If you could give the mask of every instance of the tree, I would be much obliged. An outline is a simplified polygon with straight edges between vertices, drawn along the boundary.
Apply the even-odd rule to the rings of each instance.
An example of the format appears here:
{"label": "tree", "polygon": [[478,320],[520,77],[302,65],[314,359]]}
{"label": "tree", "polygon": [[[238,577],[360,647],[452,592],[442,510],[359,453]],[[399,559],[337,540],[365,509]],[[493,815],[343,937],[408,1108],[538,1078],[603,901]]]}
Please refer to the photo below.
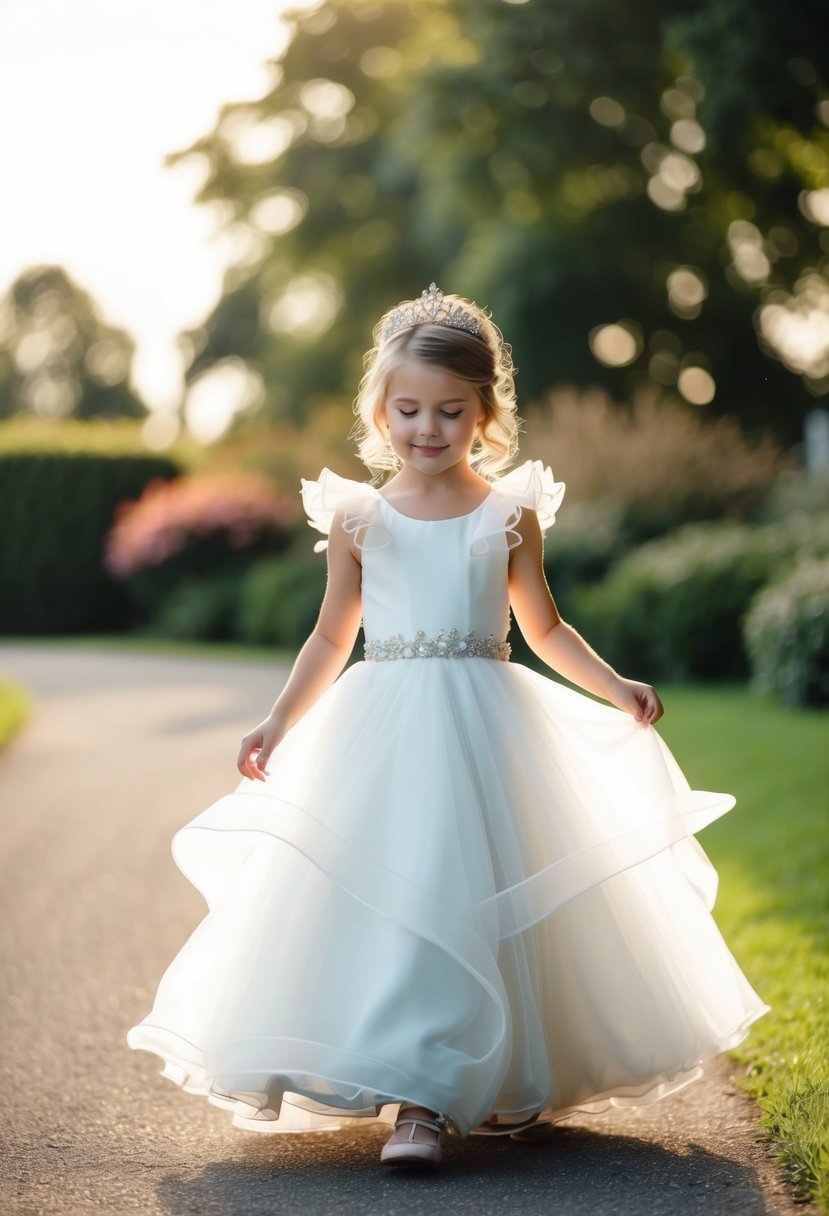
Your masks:
{"label": "tree", "polygon": [[268,415],[304,416],[324,393],[353,391],[372,321],[399,296],[417,294],[430,280],[486,303],[514,346],[523,397],[539,395],[554,383],[601,384],[621,401],[642,388],[739,416],[747,427],[771,424],[784,439],[797,439],[803,415],[829,384],[829,339],[815,340],[804,355],[803,333],[827,297],[824,219],[829,211],[829,91],[810,55],[822,37],[816,6],[770,0],[759,13],[744,0],[644,0],[624,7],[615,0],[386,0],[329,0],[297,20],[273,89],[258,102],[227,106],[211,135],[171,158],[205,157],[209,170],[199,199],[222,208],[240,251],[223,300],[191,342],[191,378],[230,352],[257,362],[268,384]]}
{"label": "tree", "polygon": [[26,271],[13,283],[0,306],[0,417],[29,413],[45,420],[68,417],[87,419],[95,417],[144,417],[148,410],[130,387],[128,381],[135,343],[126,332],[103,322],[91,297],[58,266],[37,266]]}

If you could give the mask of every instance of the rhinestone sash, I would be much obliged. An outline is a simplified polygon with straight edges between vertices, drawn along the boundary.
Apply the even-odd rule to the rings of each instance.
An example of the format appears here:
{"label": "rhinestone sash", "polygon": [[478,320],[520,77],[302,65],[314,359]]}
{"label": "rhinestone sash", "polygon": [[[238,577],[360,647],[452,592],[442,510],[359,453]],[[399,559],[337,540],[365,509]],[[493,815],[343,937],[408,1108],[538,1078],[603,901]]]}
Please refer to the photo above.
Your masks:
{"label": "rhinestone sash", "polygon": [[442,631],[430,639],[423,631],[418,631],[414,639],[408,640],[399,635],[381,640],[372,640],[365,644],[365,659],[369,661],[383,661],[429,657],[446,657],[451,658],[480,657],[505,661],[509,659],[511,648],[508,642],[499,640],[492,635],[483,637],[471,631],[462,636],[457,629]]}

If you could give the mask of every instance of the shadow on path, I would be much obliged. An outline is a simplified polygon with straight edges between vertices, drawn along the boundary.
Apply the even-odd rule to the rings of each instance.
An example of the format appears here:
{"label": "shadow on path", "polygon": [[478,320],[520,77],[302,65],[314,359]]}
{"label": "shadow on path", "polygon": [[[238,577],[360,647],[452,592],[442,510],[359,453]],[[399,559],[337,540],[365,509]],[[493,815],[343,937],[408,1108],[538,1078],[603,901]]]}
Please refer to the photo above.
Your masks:
{"label": "shadow on path", "polygon": [[360,1212],[368,1216],[427,1212],[528,1214],[554,1212],[561,1216],[713,1216],[766,1216],[777,1209],[767,1205],[759,1179],[750,1167],[692,1142],[677,1152],[637,1137],[600,1133],[580,1127],[557,1128],[550,1143],[532,1146],[503,1141],[447,1138],[442,1167],[431,1172],[383,1167],[376,1160],[386,1132],[285,1137],[278,1145],[247,1146],[236,1159],[210,1165],[193,1179],[170,1173],[156,1187],[160,1210],[173,1216],[223,1216],[240,1212],[253,1216]]}

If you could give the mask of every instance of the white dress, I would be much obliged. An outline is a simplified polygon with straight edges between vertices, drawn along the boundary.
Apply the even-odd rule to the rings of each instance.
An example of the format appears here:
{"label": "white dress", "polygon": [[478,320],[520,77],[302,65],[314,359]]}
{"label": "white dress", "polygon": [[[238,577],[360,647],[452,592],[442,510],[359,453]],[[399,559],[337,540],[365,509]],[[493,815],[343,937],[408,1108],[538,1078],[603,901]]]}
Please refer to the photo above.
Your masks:
{"label": "white dress", "polygon": [[545,1111],[554,1118],[623,1102],[651,1102],[700,1075],[700,1063],[737,1043],[767,1007],[749,985],[713,922],[716,872],[692,834],[734,806],[727,794],[692,791],[656,730],[503,657],[509,622],[507,566],[522,508],[534,508],[544,529],[552,523],[563,489],[539,462],[529,462],[496,481],[488,498],[469,515],[437,521],[412,520],[395,509],[372,487],[323,471],[318,481],[302,483],[311,524],[326,533],[338,508],[362,552],[363,623],[370,659],[350,666],[273,752],[265,784],[246,779],[177,832],[172,843],[175,862],[206,899],[210,911],[168,967],[149,1015],[127,1033],[129,1046],[156,1053],[166,1062],[162,1075],[232,1111],[234,1124],[253,1130],[289,1131],[337,1127],[345,1116],[392,1118],[402,1098],[441,1112],[465,1135],[490,1112]]}

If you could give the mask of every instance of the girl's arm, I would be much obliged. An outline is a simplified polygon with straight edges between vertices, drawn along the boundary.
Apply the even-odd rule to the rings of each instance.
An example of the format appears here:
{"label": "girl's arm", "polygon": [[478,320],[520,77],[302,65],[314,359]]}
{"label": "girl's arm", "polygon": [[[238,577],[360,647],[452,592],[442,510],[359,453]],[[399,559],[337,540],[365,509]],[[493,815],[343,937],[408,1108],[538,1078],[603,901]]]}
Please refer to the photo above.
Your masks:
{"label": "girl's arm", "polygon": [[560,618],[544,575],[542,534],[535,511],[524,511],[516,529],[522,537],[522,543],[511,551],[509,571],[510,602],[516,619],[526,642],[542,660],[567,679],[632,714],[636,720],[646,723],[657,721],[664,712],[660,699],[651,686],[622,678],[588,645],[578,632]]}
{"label": "girl's arm", "polygon": [[332,521],[327,552],[328,570],[326,590],[316,625],[297,656],[287,682],[267,717],[242,739],[236,766],[245,777],[265,781],[266,765],[270,755],[287,732],[314,704],[339,675],[351,653],[361,621],[361,565],[352,548],[350,538],[341,526],[342,515],[338,512]]}

